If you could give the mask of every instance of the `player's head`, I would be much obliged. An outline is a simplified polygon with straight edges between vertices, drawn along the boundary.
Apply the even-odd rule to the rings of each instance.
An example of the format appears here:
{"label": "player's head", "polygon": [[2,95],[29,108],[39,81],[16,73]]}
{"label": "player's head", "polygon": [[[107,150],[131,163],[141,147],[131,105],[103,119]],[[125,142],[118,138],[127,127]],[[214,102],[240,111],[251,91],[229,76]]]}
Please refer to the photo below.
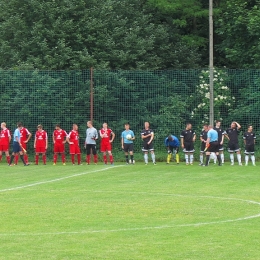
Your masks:
{"label": "player's head", "polygon": [[173,137],[170,135],[169,134],[168,139],[169,141],[173,141]]}
{"label": "player's head", "polygon": [[22,128],[23,126],[24,125],[20,122],[18,122],[17,125],[18,128]]}
{"label": "player's head", "polygon": [[60,130],[61,129],[60,124],[56,124],[55,127],[56,130]]}
{"label": "player's head", "polygon": [[147,121],[144,123],[145,129],[148,129],[150,127],[150,123]]}
{"label": "player's head", "polygon": [[189,130],[192,128],[192,124],[191,123],[187,123],[186,125],[186,129]]}
{"label": "player's head", "polygon": [[108,127],[108,125],[105,121],[103,124],[103,128],[107,129],[106,128]]}
{"label": "player's head", "polygon": [[212,125],[208,125],[208,130],[214,129],[213,128],[213,126]]}
{"label": "player's head", "polygon": [[92,126],[93,128],[93,124],[92,121],[88,121],[87,123],[87,127],[91,128]]}
{"label": "player's head", "polygon": [[43,129],[43,127],[40,123],[37,127],[37,128],[39,131]]}
{"label": "player's head", "polygon": [[125,123],[125,129],[128,130],[130,129],[130,125],[127,121],[127,123]]}
{"label": "player's head", "polygon": [[248,125],[248,132],[252,132],[253,131],[253,127],[250,123],[250,125]]}
{"label": "player's head", "polygon": [[76,131],[78,130],[78,125],[77,124],[73,124],[73,130]]}
{"label": "player's head", "polygon": [[6,123],[4,122],[1,123],[1,128],[4,129],[6,128]]}
{"label": "player's head", "polygon": [[237,128],[237,126],[236,122],[232,122],[231,125],[232,130],[233,129]]}
{"label": "player's head", "polygon": [[216,127],[218,127],[218,129],[221,125],[221,121],[220,120],[216,120]]}
{"label": "player's head", "polygon": [[206,131],[208,131],[209,126],[207,125],[209,124],[204,124],[203,126],[203,130]]}

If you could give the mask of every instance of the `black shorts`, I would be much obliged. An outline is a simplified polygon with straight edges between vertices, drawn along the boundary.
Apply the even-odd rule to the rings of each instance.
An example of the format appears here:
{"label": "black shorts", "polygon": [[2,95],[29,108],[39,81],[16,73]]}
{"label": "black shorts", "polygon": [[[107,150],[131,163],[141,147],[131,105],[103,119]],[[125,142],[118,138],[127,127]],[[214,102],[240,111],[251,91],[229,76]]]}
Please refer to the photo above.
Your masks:
{"label": "black shorts", "polygon": [[184,142],[184,147],[183,151],[186,152],[194,152],[195,151],[194,148],[194,143],[192,142]]}
{"label": "black shorts", "polygon": [[142,151],[144,152],[153,151],[154,150],[153,143],[147,144],[149,143],[144,142],[146,143],[143,143],[143,146]]}
{"label": "black shorts", "polygon": [[235,152],[241,151],[240,150],[238,143],[229,143],[228,146],[228,152],[232,152],[230,153]]}
{"label": "black shorts", "polygon": [[214,141],[216,142],[211,142],[209,148],[208,146],[207,152],[211,152],[218,153],[219,151],[219,145],[218,141]]}
{"label": "black shorts", "polygon": [[87,143],[86,148],[87,155],[90,155],[92,149],[93,156],[94,155],[98,154],[97,153],[96,148],[96,144],[88,144]]}
{"label": "black shorts", "polygon": [[123,144],[124,150],[123,148],[124,152],[133,152],[133,143],[125,143]]}
{"label": "black shorts", "polygon": [[179,147],[177,147],[169,146],[169,150],[170,150],[172,154],[174,150],[177,155],[179,151]]}
{"label": "black shorts", "polygon": [[19,143],[14,141],[13,144],[13,153],[18,153],[22,150],[19,144]]}
{"label": "black shorts", "polygon": [[255,148],[254,149],[254,144],[252,145],[246,145],[245,148],[245,152],[243,153],[248,154],[254,154]]}
{"label": "black shorts", "polygon": [[223,151],[224,149],[223,144],[219,144],[219,151]]}
{"label": "black shorts", "polygon": [[206,147],[206,143],[204,142],[202,142],[201,145],[200,152],[203,153],[204,153],[205,147]]}

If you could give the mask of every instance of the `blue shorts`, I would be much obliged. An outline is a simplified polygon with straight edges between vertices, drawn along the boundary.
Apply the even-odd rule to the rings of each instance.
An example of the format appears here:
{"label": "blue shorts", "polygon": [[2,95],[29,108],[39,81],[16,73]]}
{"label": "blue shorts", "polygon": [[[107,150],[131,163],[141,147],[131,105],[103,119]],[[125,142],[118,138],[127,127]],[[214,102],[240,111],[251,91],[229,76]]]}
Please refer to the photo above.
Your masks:
{"label": "blue shorts", "polygon": [[21,148],[18,142],[13,142],[13,153],[19,153],[21,150]]}

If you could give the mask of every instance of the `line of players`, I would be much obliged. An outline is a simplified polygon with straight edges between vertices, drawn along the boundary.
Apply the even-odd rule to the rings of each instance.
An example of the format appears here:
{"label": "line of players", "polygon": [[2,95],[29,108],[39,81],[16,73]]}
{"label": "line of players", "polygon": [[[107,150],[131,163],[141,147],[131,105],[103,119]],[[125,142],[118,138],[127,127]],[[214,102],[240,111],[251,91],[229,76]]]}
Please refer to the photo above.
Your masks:
{"label": "line of players", "polygon": [[[241,150],[239,144],[239,136],[241,125],[236,122],[232,122],[229,128],[225,130],[221,128],[221,121],[217,120],[214,128],[210,125],[205,124],[202,131],[200,135],[201,146],[200,153],[200,166],[208,166],[210,158],[210,155],[212,155],[215,165],[218,159],[220,167],[224,162],[224,149],[223,145],[224,141],[224,137],[228,139],[228,150],[230,157],[231,165],[234,165],[234,155],[236,152],[238,164],[242,167]],[[192,125],[188,123],[183,131],[182,131],[180,136],[181,140],[181,146],[185,154],[186,165],[193,165],[194,143],[196,139],[196,134],[192,129]],[[254,157],[256,136],[253,130],[253,126],[249,125],[247,130],[248,131],[244,132],[243,138],[245,147],[245,164],[247,167],[249,160],[249,155],[252,162],[252,165],[255,166],[255,155]],[[172,135],[165,139],[165,144],[168,149],[167,163],[169,163],[173,150],[176,155],[176,160],[178,164],[179,161],[179,157],[178,153],[180,144],[178,138]],[[206,161],[204,164],[204,156],[206,153]]]}
{"label": "line of players", "polygon": [[[97,163],[97,158],[96,141],[100,135],[101,138],[100,149],[103,154],[103,161],[107,165],[107,152],[108,154],[110,163],[113,164],[112,145],[115,135],[105,122],[103,128],[99,130],[99,135],[97,130],[93,126],[91,121],[87,121],[86,137],[84,146],[87,152],[86,159],[88,165],[90,162],[91,151],[94,158],[94,163]],[[73,124],[72,129],[69,134],[57,124],[52,136],[54,147],[53,165],[56,165],[59,153],[64,166],[65,164],[65,143],[69,142],[71,161],[74,166],[75,163],[75,154],[77,157],[77,163],[81,166],[81,153],[79,145],[78,125]],[[213,130],[217,132],[217,138],[218,146],[216,151],[209,151],[213,148],[209,148],[207,152],[215,155],[214,162],[215,164],[219,153],[220,160],[219,164],[224,163],[223,143],[225,137],[229,140],[228,145],[230,155],[231,165],[234,165],[234,153],[236,153],[239,165],[242,165],[238,137],[241,126],[236,122],[232,122],[230,127],[225,132],[221,127],[221,122],[216,120],[216,125]],[[17,125],[19,132],[19,141],[14,135],[14,145],[20,144],[13,153],[14,157],[14,164],[18,163],[19,154],[23,156],[22,162],[28,166],[28,158],[27,153],[22,152],[27,150],[27,144],[32,135],[27,128],[23,127],[23,125],[20,121]],[[193,165],[194,143],[196,139],[196,134],[192,129],[192,125],[188,123],[180,135],[181,141],[181,146],[185,154],[185,160],[187,165]],[[35,156],[35,164],[38,165],[39,161],[39,155],[42,155],[43,164],[46,164],[46,152],[48,148],[48,136],[42,125],[38,125],[34,140]],[[133,140],[135,140],[134,132],[130,128],[129,123],[125,123],[125,129],[121,135],[121,146],[125,153],[125,157],[126,163],[134,163],[133,146]],[[140,133],[143,140],[144,163],[148,165],[148,152],[151,153],[153,164],[156,164],[153,144],[154,132],[150,127],[149,122],[145,122],[143,131]],[[251,124],[244,134],[245,152],[245,165],[248,165],[249,155],[251,155],[252,164],[255,165],[254,146],[256,137]],[[0,145],[0,160],[2,160],[2,153],[5,153],[8,164],[10,165],[12,161],[9,154],[9,145],[11,138],[10,131],[6,128],[6,124],[1,122]],[[167,163],[169,163],[174,152],[178,164],[179,162],[179,150],[180,142],[176,136],[170,135],[165,140],[165,144],[168,152]],[[200,135],[201,144],[200,161],[200,165],[204,165],[203,160],[207,144],[211,141],[208,138],[208,132],[212,126],[204,125],[203,130]],[[208,165],[208,160],[205,164]]]}

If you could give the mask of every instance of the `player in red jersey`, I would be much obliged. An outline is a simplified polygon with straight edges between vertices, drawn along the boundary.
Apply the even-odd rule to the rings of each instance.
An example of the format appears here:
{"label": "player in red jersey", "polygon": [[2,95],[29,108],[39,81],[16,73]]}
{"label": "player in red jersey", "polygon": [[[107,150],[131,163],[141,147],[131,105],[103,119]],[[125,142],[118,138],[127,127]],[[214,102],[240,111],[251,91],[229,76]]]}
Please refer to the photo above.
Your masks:
{"label": "player in red jersey", "polygon": [[103,128],[99,131],[100,133],[101,140],[101,144],[100,149],[103,154],[103,159],[105,164],[107,164],[107,157],[106,152],[108,153],[110,161],[110,162],[113,166],[113,156],[111,151],[112,149],[112,145],[111,145],[115,137],[115,135],[111,129],[109,128],[107,123],[103,123]]}
{"label": "player in red jersey", "polygon": [[[32,135],[27,128],[26,128],[22,125],[22,127],[20,129],[20,135],[21,133],[20,140],[21,144],[24,150],[25,149],[27,152],[27,144],[30,139]],[[26,164],[28,164],[28,157],[27,153],[28,152],[24,153],[24,159]],[[15,162],[16,166],[18,164],[19,154],[17,153],[15,157]],[[19,123],[21,124],[23,123]]]}
{"label": "player in red jersey", "polygon": [[63,165],[67,165],[65,163],[65,146],[67,134],[65,130],[62,130],[59,124],[57,124],[53,133],[54,152],[53,163],[53,165],[56,165],[57,161],[58,153],[62,154],[61,155]]}
{"label": "player in red jersey", "polygon": [[46,151],[48,147],[48,139],[47,132],[43,130],[43,126],[42,125],[38,125],[37,128],[38,129],[35,134],[34,146],[35,150],[35,164],[38,165],[39,158],[39,154],[42,154],[42,159],[45,166],[46,164]]}
{"label": "player in red jersey", "polygon": [[81,153],[79,145],[79,139],[78,128],[77,124],[73,124],[73,128],[67,136],[67,141],[70,145],[70,152],[72,164],[75,165],[75,154],[77,154],[77,157],[78,165],[81,165]]}
{"label": "player in red jersey", "polygon": [[2,153],[5,152],[7,162],[10,163],[9,146],[9,144],[11,140],[11,135],[9,129],[6,128],[6,123],[4,122],[2,123],[1,124],[0,141],[0,162],[2,159]]}

